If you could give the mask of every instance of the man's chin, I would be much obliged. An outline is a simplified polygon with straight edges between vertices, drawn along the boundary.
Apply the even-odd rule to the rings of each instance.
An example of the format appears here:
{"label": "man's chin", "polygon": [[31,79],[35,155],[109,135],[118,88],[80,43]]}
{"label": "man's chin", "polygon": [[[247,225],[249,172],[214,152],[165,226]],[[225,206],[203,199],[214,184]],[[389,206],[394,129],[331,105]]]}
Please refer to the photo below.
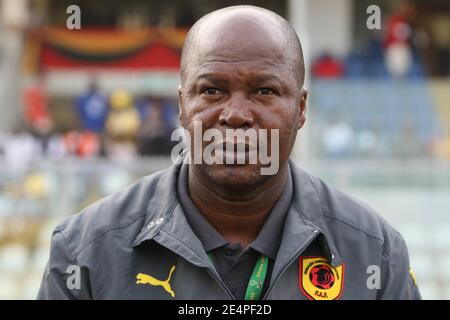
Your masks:
{"label": "man's chin", "polygon": [[212,164],[214,165],[203,165],[201,169],[208,177],[215,184],[221,187],[233,190],[243,190],[257,186],[270,178],[270,176],[261,175],[261,165],[250,164],[242,165]]}

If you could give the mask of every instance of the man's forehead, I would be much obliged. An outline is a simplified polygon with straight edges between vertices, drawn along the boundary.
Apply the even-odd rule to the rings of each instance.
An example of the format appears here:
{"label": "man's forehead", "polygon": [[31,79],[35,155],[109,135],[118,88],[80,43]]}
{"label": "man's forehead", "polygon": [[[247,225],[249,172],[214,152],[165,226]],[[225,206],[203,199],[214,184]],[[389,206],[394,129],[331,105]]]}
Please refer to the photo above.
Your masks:
{"label": "man's forehead", "polygon": [[276,50],[267,50],[263,51],[256,48],[250,48],[241,50],[235,49],[220,50],[216,48],[211,48],[200,52],[192,57],[191,62],[193,66],[210,69],[228,67],[233,67],[250,66],[253,68],[261,68],[268,67],[266,68],[278,67],[286,64],[283,53]]}
{"label": "man's forehead", "polygon": [[270,64],[275,64],[286,63],[285,58],[286,56],[281,47],[271,45],[270,43],[253,42],[249,41],[245,42],[241,42],[231,43],[219,42],[208,45],[200,45],[196,51],[191,55],[190,60],[199,64],[205,64],[217,62],[243,63],[247,62],[256,61],[254,62],[261,61]]}
{"label": "man's forehead", "polygon": [[[237,75],[243,77],[254,82],[266,82],[273,81],[277,82],[282,83],[284,82],[283,77],[273,73],[269,73],[262,70],[260,71],[250,71],[237,73]],[[222,70],[219,70],[215,72],[200,72],[195,75],[194,81],[198,81],[203,79],[208,81],[215,82],[223,82],[229,80],[230,76],[234,77],[236,74]]]}
{"label": "man's forehead", "polygon": [[211,72],[220,73],[220,71],[227,72],[236,72],[243,69],[245,73],[250,69],[268,72],[275,72],[279,69],[285,69],[289,64],[282,48],[276,43],[269,41],[260,41],[261,39],[253,39],[228,35],[221,38],[218,37],[214,40],[199,42],[191,54],[188,60],[188,67],[191,73],[206,72]]}
{"label": "man's forehead", "polygon": [[261,55],[274,55],[281,56],[285,49],[286,43],[282,33],[279,29],[279,24],[271,20],[265,21],[260,18],[251,18],[246,15],[234,15],[230,17],[223,17],[217,21],[211,19],[203,23],[197,31],[195,50],[193,51],[200,57],[214,55],[228,56],[228,58],[233,59],[233,57],[243,58]]}
{"label": "man's forehead", "polygon": [[[192,34],[189,38],[188,50],[184,52],[182,64],[182,75],[186,80],[186,76],[192,79],[193,74],[196,74],[203,69],[222,64],[222,67],[236,73],[240,66],[244,69],[249,66],[256,68],[263,66],[275,69],[271,71],[276,73],[297,72],[297,53],[293,51],[292,40],[285,24],[271,13],[263,12],[253,9],[240,9],[225,12],[215,13],[198,22],[198,26],[194,26]],[[234,72],[232,66],[236,66]]]}
{"label": "man's forehead", "polygon": [[213,61],[215,60],[200,64],[192,68],[191,76],[194,81],[198,81],[202,79],[217,82],[229,79],[230,78],[245,78],[248,80],[260,82],[273,81],[283,82],[282,79],[287,77],[289,73],[289,68],[285,65],[270,62],[266,63],[253,60],[225,61]]}
{"label": "man's forehead", "polygon": [[254,83],[261,83],[271,81],[275,81],[279,83],[286,84],[286,82],[295,81],[295,76],[292,70],[291,64],[286,62],[284,58],[269,52],[270,53],[244,57],[237,55],[211,54],[206,54],[201,57],[195,58],[189,62],[189,70],[186,75],[190,81],[196,82],[202,80],[206,80],[216,83],[224,83],[230,81],[242,81]]}

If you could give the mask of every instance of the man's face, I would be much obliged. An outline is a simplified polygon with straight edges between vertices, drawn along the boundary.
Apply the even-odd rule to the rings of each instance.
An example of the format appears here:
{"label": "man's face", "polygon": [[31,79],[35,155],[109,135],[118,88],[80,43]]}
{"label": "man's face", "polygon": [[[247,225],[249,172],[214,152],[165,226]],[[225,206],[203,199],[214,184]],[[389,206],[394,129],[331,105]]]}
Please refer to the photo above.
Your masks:
{"label": "man's face", "polygon": [[[193,141],[194,138],[194,121],[200,121],[202,125],[202,132],[212,128],[220,130],[225,138],[225,129],[261,130],[267,128],[269,148],[272,140],[271,129],[279,129],[279,152],[276,156],[280,169],[285,165],[293,147],[298,129],[304,124],[306,93],[302,89],[290,59],[285,56],[285,47],[275,31],[271,33],[263,26],[238,20],[207,27],[207,36],[199,37],[185,71],[183,85],[179,90],[180,100],[180,121],[183,127],[188,130]],[[195,164],[195,169],[218,184],[235,188],[259,185],[271,177],[262,175],[260,169],[262,165],[258,162],[257,164]],[[203,148],[211,142],[203,142]],[[270,147],[268,151],[272,156]]]}

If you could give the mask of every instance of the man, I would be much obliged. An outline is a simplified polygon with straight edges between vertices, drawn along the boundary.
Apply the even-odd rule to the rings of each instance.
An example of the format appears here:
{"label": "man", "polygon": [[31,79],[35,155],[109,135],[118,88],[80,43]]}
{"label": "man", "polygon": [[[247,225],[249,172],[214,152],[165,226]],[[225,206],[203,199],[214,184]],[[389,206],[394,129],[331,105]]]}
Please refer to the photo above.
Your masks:
{"label": "man", "polygon": [[[200,123],[202,131],[215,129],[219,132],[242,129],[248,131],[276,130],[279,139],[278,168],[274,174],[262,174],[263,162],[240,164],[192,162],[198,149],[190,148],[190,153],[168,169],[145,178],[127,189],[98,202],[61,224],[54,232],[50,257],[38,298],[101,299],[119,298],[132,299],[412,299],[421,297],[410,272],[406,246],[401,235],[370,209],[308,174],[288,160],[299,129],[304,125],[307,93],[303,88],[304,68],[300,43],[294,31],[284,19],[267,10],[250,6],[235,6],[216,11],[200,19],[189,32],[183,49],[179,92],[180,122],[193,141],[196,137],[195,123]],[[236,159],[243,153],[249,159],[250,141],[243,152],[227,149],[225,145],[235,146],[243,141],[218,141],[219,149],[225,149],[224,158]],[[200,152],[205,152],[207,145],[204,141]],[[276,153],[271,143],[270,154]]]}
{"label": "man", "polygon": [[77,114],[78,114],[82,129],[93,132],[97,134],[101,134],[103,132],[105,123],[109,110],[107,97],[100,92],[98,88],[97,84],[95,80],[91,80],[88,91],[78,98],[75,104]]}

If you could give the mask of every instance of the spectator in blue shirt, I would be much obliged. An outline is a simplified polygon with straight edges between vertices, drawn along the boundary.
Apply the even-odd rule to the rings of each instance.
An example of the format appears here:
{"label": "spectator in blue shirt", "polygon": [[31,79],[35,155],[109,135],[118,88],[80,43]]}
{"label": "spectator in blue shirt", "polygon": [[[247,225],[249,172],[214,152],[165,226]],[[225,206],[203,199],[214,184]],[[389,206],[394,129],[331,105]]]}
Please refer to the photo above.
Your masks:
{"label": "spectator in blue shirt", "polygon": [[88,92],[79,97],[76,102],[76,107],[82,128],[86,130],[92,131],[98,134],[102,132],[104,128],[105,122],[108,112],[108,100],[106,96],[99,92],[96,82],[93,81],[89,86]]}

